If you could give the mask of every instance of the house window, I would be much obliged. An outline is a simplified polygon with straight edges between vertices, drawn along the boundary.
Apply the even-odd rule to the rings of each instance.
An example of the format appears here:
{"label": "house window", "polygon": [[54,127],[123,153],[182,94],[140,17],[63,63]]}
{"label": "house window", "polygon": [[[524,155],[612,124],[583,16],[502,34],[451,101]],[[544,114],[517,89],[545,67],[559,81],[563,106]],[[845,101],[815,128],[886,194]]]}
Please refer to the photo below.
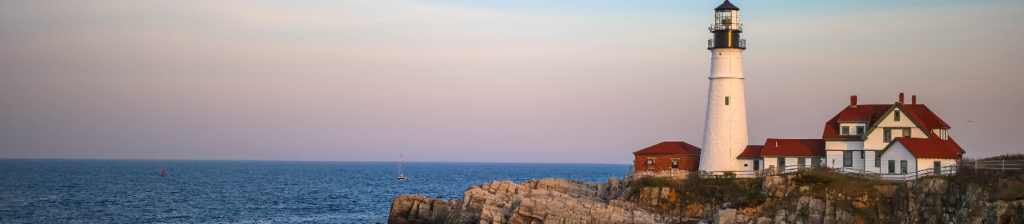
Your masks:
{"label": "house window", "polygon": [[865,159],[865,151],[860,151],[860,157],[862,160]]}
{"label": "house window", "polygon": [[648,158],[647,161],[648,169],[651,170],[655,169],[654,160],[654,158]]}
{"label": "house window", "polygon": [[892,139],[892,130],[887,128],[886,128],[884,129],[883,130],[883,142],[889,143]]}
{"label": "house window", "polygon": [[853,160],[852,162],[853,156],[853,152],[851,151],[844,151],[843,154],[843,167],[852,167],[853,165]]}
{"label": "house window", "polygon": [[811,162],[812,166],[820,166],[821,164],[821,159],[817,158],[811,158]]}
{"label": "house window", "polygon": [[806,162],[806,158],[798,158],[798,167],[803,168],[805,166]]}
{"label": "house window", "polygon": [[909,129],[903,129],[902,132],[902,137],[908,138],[911,137],[911,130]]}
{"label": "house window", "polygon": [[850,132],[850,127],[848,126],[842,126],[841,136],[842,135],[850,135],[849,130]]}
{"label": "house window", "polygon": [[875,159],[874,166],[876,167],[880,167],[881,165],[881,151],[875,151]]}
{"label": "house window", "polygon": [[729,105],[730,99],[729,95],[728,97],[727,95],[725,98],[725,105]]}
{"label": "house window", "polygon": [[941,162],[939,161],[934,161],[933,168],[934,173],[937,174],[941,174]]}
{"label": "house window", "polygon": [[902,160],[900,161],[901,173],[903,174],[907,174],[907,162],[906,160]]}
{"label": "house window", "polygon": [[673,158],[672,160],[672,164],[671,168],[674,169],[678,169],[678,167],[679,159],[677,158]]}
{"label": "house window", "polygon": [[777,160],[778,167],[781,169],[785,169],[786,164],[785,157],[778,157]]}
{"label": "house window", "polygon": [[758,160],[753,160],[753,170],[759,170],[760,161]]}
{"label": "house window", "polygon": [[856,135],[863,135],[864,133],[864,128],[866,127],[862,126],[857,126],[856,129]]}
{"label": "house window", "polygon": [[893,160],[888,160],[888,173],[890,174],[894,174],[895,172],[895,161]]}
{"label": "house window", "polygon": [[894,121],[898,121],[897,122],[901,120],[900,117],[901,119],[901,114],[899,110],[895,110],[893,116],[894,114]]}

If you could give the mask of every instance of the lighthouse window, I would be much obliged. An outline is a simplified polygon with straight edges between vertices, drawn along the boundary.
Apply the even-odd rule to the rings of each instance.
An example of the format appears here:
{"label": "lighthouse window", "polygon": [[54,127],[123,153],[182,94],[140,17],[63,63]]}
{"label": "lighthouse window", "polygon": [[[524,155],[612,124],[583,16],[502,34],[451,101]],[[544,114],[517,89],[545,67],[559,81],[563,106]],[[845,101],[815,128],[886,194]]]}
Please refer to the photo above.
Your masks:
{"label": "lighthouse window", "polygon": [[729,105],[729,99],[730,99],[727,95],[725,98],[725,105]]}
{"label": "lighthouse window", "polygon": [[732,23],[732,15],[731,11],[721,11],[717,12],[717,18],[720,24],[728,24]]}

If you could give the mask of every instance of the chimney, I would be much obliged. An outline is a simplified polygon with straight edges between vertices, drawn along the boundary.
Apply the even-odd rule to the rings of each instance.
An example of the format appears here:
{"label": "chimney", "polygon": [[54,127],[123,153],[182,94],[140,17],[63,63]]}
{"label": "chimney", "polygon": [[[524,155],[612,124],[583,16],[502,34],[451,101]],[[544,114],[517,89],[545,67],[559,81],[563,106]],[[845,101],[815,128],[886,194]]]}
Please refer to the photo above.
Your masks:
{"label": "chimney", "polygon": [[899,103],[902,104],[904,103],[904,93],[900,93],[899,96]]}
{"label": "chimney", "polygon": [[852,95],[850,98],[850,107],[852,108],[856,108],[857,106],[857,97],[856,95]]}
{"label": "chimney", "polygon": [[912,105],[916,105],[916,95],[912,95]]}

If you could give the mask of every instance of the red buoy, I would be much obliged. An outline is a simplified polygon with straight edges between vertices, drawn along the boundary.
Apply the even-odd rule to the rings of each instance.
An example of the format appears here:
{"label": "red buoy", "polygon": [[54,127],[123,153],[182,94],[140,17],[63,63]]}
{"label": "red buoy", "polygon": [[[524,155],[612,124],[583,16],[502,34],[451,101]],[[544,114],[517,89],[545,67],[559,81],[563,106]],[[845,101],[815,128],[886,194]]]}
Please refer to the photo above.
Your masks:
{"label": "red buoy", "polygon": [[167,171],[163,170],[162,171],[161,177],[162,177],[166,176],[166,172]]}

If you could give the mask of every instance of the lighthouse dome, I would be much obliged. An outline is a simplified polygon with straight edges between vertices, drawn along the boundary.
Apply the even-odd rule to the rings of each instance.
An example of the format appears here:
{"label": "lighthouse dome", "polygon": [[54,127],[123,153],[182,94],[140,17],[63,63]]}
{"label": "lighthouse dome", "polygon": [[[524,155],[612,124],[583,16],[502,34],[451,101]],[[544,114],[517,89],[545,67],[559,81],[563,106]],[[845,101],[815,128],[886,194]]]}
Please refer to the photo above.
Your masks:
{"label": "lighthouse dome", "polygon": [[726,1],[716,8],[715,9],[716,11],[725,10],[739,10],[739,8],[732,4],[727,0]]}

